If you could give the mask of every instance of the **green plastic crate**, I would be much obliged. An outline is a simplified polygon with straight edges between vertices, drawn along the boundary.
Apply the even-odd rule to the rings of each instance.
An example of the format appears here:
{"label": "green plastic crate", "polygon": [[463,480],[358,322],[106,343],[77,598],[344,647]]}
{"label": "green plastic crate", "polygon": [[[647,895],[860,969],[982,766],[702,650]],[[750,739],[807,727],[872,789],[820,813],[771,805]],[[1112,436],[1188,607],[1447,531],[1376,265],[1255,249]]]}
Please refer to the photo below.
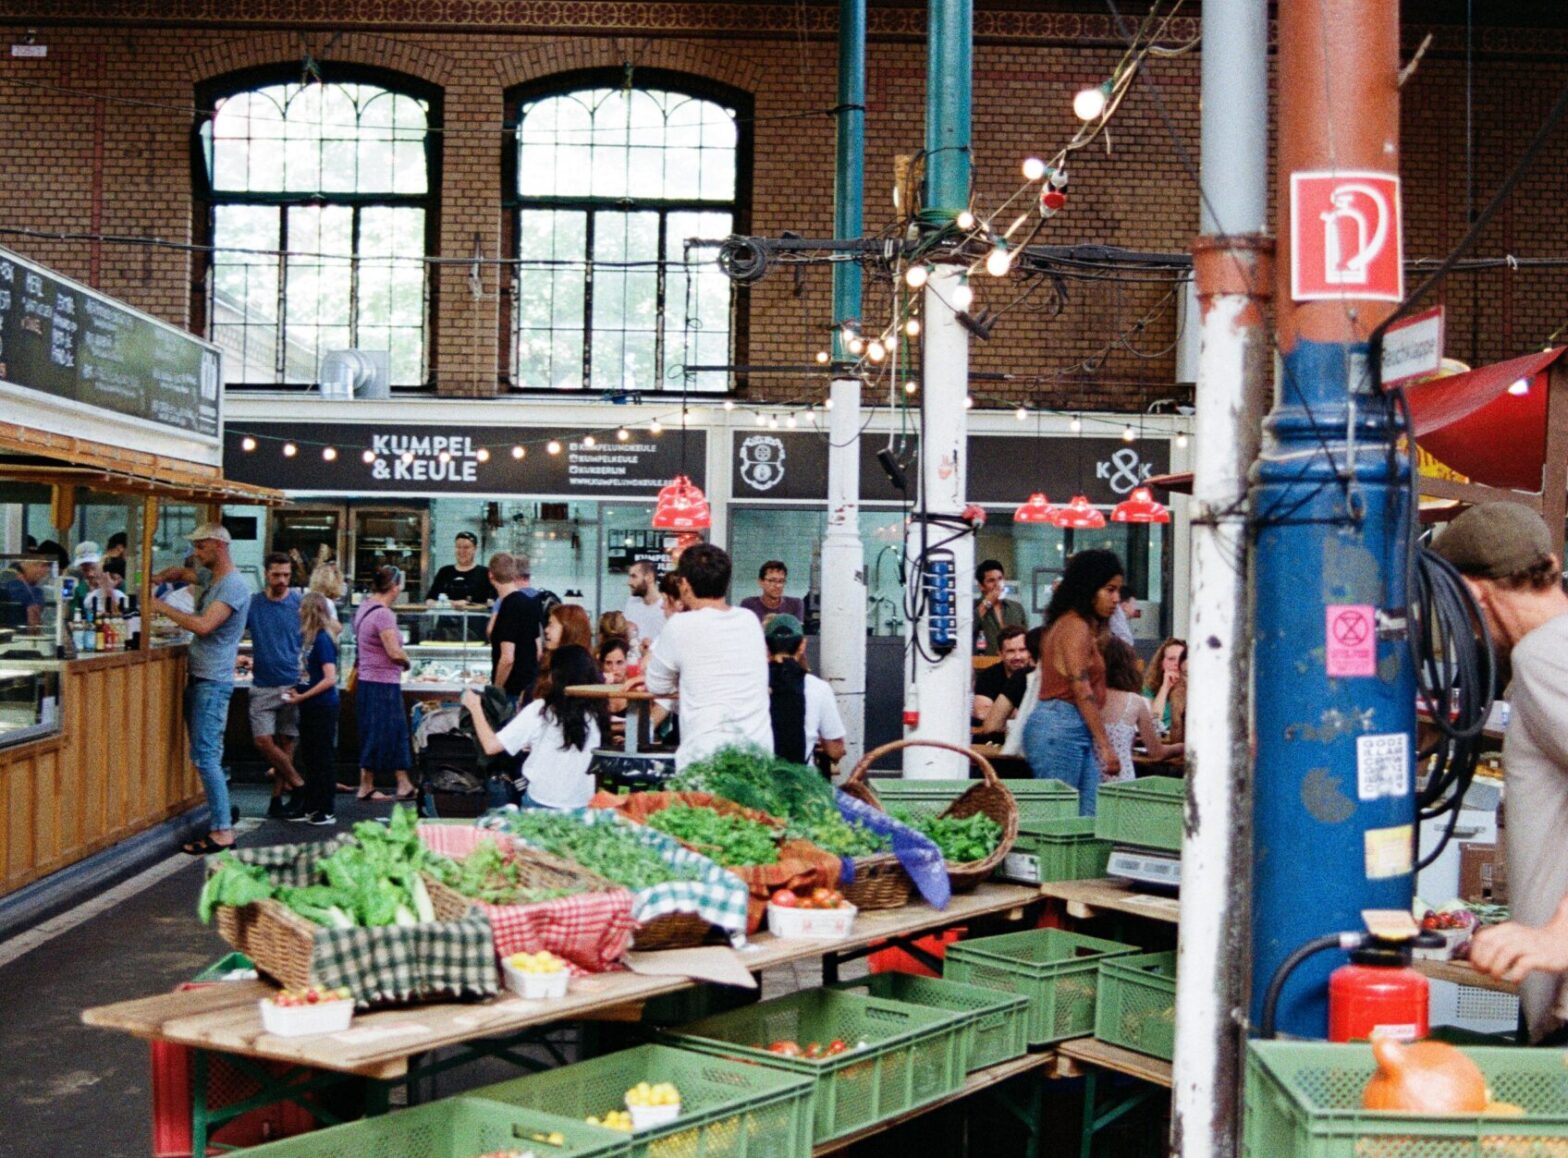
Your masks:
{"label": "green plastic crate", "polygon": [[203,983],[229,980],[235,974],[247,975],[232,979],[253,979],[256,973],[256,965],[247,955],[233,950],[217,960],[197,974],[192,980],[197,983]]}
{"label": "green plastic crate", "polygon": [[1104,876],[1112,846],[1095,835],[1096,817],[1074,817],[1036,823],[1026,826],[1021,824],[1013,846],[995,873],[998,878],[1032,884],[1056,881],[1096,879]]}
{"label": "green plastic crate", "polygon": [[1174,1044],[1176,989],[1176,952],[1170,951],[1108,958],[1100,961],[1094,1036],[1101,1041],[1167,1060],[1173,1060]]}
{"label": "green plastic crate", "polygon": [[[872,779],[869,784],[885,807],[901,806],[917,817],[938,814],[980,780],[928,780]],[[1078,795],[1076,790],[1062,781],[1048,780],[1006,780],[1003,785],[1013,794],[1017,805],[1020,827],[1078,816]]]}
{"label": "green plastic crate", "polygon": [[550,1114],[470,1097],[458,1097],[313,1132],[238,1152],[250,1158],[471,1158],[496,1151],[531,1153],[537,1158],[621,1158],[632,1153],[632,1136]]}
{"label": "green plastic crate", "polygon": [[639,1082],[672,1082],[681,1093],[681,1114],[674,1122],[635,1133],[629,1153],[634,1158],[808,1158],[811,1151],[811,1082],[791,1074],[664,1045],[646,1045],[471,1091],[471,1096],[509,1105],[544,1109],[580,1120],[625,1107],[624,1094]]}
{"label": "green plastic crate", "polygon": [[[858,1131],[960,1090],[965,1076],[962,1053],[963,1018],[949,1012],[817,988],[698,1021],[673,1032],[671,1039],[685,1048],[753,1061],[785,1072],[814,1078],[814,1117],[811,1140],[818,1144]],[[783,1057],[766,1050],[768,1043],[790,1039],[804,1047],[813,1041],[826,1045],[838,1038],[856,1048],[820,1061]]]}
{"label": "green plastic crate", "polygon": [[950,1011],[962,1016],[964,1027],[962,1036],[966,1074],[989,1067],[1022,1055],[1027,1051],[1028,999],[1022,996],[959,983],[948,979],[888,971],[829,986],[840,991],[857,993],[892,1001]]}
{"label": "green plastic crate", "polygon": [[1104,785],[1099,790],[1095,832],[1098,837],[1118,844],[1176,852],[1181,850],[1186,783],[1180,779],[1165,777],[1150,777],[1138,780]]}
{"label": "green plastic crate", "polygon": [[1040,929],[954,943],[946,948],[943,974],[947,979],[1027,996],[1030,1000],[1028,1040],[1032,1046],[1093,1034],[1099,962],[1106,957],[1136,953],[1137,947],[1055,929]]}
{"label": "green plastic crate", "polygon": [[1369,1045],[1304,1042],[1251,1041],[1247,1059],[1243,1154],[1255,1158],[1563,1158],[1568,1154],[1568,1073],[1561,1050],[1485,1047],[1464,1047],[1486,1076],[1493,1098],[1523,1107],[1525,1116],[1419,1116],[1361,1109],[1362,1090],[1376,1068]]}

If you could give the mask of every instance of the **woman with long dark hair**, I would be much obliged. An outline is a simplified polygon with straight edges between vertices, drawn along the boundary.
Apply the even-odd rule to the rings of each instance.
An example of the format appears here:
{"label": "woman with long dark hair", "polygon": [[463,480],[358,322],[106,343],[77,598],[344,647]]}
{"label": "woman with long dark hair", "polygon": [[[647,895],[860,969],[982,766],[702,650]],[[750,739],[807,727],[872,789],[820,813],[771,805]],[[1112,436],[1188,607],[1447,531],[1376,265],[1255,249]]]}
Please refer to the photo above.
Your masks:
{"label": "woman with long dark hair", "polygon": [[477,692],[466,689],[461,702],[469,711],[476,736],[487,754],[528,752],[521,770],[527,784],[522,807],[564,809],[585,808],[594,793],[594,779],[590,772],[594,753],[609,730],[605,702],[566,696],[567,687],[600,683],[601,675],[592,655],[582,646],[567,643],[555,649],[548,671],[542,672],[531,700],[498,732],[490,727]]}
{"label": "woman with long dark hair", "polygon": [[1119,601],[1125,571],[1118,556],[1110,550],[1089,549],[1072,556],[1048,606],[1039,657],[1040,686],[1039,701],[1025,724],[1023,746],[1034,777],[1058,779],[1078,789],[1080,815],[1095,815],[1100,778],[1116,779],[1121,764],[1106,732],[1101,715],[1106,702],[1106,667],[1097,643]]}

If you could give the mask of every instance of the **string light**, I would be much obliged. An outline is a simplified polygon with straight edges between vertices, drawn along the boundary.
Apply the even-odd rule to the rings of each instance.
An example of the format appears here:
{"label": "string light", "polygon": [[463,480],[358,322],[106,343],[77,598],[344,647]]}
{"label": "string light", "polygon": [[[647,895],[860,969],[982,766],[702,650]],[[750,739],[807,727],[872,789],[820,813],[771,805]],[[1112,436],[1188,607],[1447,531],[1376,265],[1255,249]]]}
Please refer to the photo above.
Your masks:
{"label": "string light", "polygon": [[867,355],[870,360],[875,363],[880,363],[886,358],[887,352],[886,346],[879,340],[873,340],[867,348]]}
{"label": "string light", "polygon": [[242,450],[246,452],[251,452],[256,449],[257,443],[253,437],[247,435],[241,441]]}
{"label": "string light", "polygon": [[488,462],[491,456],[489,448],[482,447],[477,450],[475,458],[482,463]]}
{"label": "string light", "polygon": [[361,457],[363,462],[368,465],[374,464],[377,459],[375,452],[366,448]]}
{"label": "string light", "polygon": [[547,453],[551,455],[558,455],[561,449],[561,445],[559,441],[555,440],[550,440],[546,446]]}
{"label": "string light", "polygon": [[657,436],[662,433],[662,425],[656,418],[650,422],[648,427],[650,434]]}
{"label": "string light", "polygon": [[291,458],[297,454],[297,446],[291,442],[286,442],[282,448],[283,456]]}
{"label": "string light", "polygon": [[1028,416],[1028,413],[1025,407],[1019,406],[1015,412],[1015,418],[1021,422],[1026,420]]}
{"label": "string light", "polygon": [[722,408],[727,412],[733,411],[735,407],[735,403],[732,399],[726,398],[722,404]]}
{"label": "string light", "polygon": [[918,337],[921,331],[921,324],[917,318],[910,317],[906,322],[904,328],[906,335],[911,338]]}
{"label": "string light", "polygon": [[994,247],[986,259],[986,269],[989,274],[995,277],[1005,277],[1010,271],[1012,258],[1004,240],[998,239]]}
{"label": "string light", "polygon": [[958,214],[955,220],[957,228],[966,232],[974,229],[976,223],[976,219],[973,213],[966,209]]}
{"label": "string light", "polygon": [[328,446],[322,449],[322,458],[326,461],[330,462],[336,460],[338,453],[333,446]]}
{"label": "string light", "polygon": [[1073,102],[1073,111],[1081,121],[1088,122],[1098,119],[1104,114],[1112,91],[1112,81],[1106,80],[1099,85],[1081,90],[1075,95]]}
{"label": "string light", "polygon": [[775,430],[779,428],[779,422],[777,416],[773,416],[768,419],[768,427]]}
{"label": "string light", "polygon": [[1178,434],[1175,440],[1175,443],[1178,448],[1186,448],[1188,444],[1188,435],[1184,432]]}
{"label": "string light", "polygon": [[511,449],[511,454],[514,460],[522,460],[525,456],[526,452],[525,448],[519,445],[514,445]]}
{"label": "string light", "polygon": [[1074,415],[1069,424],[1070,429],[1072,432],[1077,433],[1081,431],[1082,425],[1080,417],[1076,415]]}
{"label": "string light", "polygon": [[400,457],[400,461],[405,465],[411,465],[415,459],[412,451],[404,451]]}
{"label": "string light", "polygon": [[973,303],[974,295],[972,288],[968,284],[966,274],[953,291],[953,307],[960,311],[967,311]]}
{"label": "string light", "polygon": [[443,464],[449,463],[452,457],[450,452],[446,450],[441,450],[438,455],[438,461]]}
{"label": "string light", "polygon": [[623,426],[617,429],[616,436],[617,440],[623,442],[628,441],[630,437],[630,433],[626,427]]}
{"label": "string light", "polygon": [[815,356],[817,364],[827,364],[830,360],[831,355],[825,350],[819,350]]}
{"label": "string light", "polygon": [[795,415],[791,414],[786,419],[785,425],[792,429],[797,428],[797,419]]}
{"label": "string light", "polygon": [[849,341],[848,345],[851,353],[857,357],[864,355],[866,348],[866,343],[857,335]]}
{"label": "string light", "polygon": [[1137,435],[1131,424],[1125,426],[1121,436],[1124,442],[1130,443],[1136,440]]}
{"label": "string light", "polygon": [[925,286],[929,279],[931,268],[928,264],[911,265],[905,272],[905,280],[908,287],[912,289],[919,289]]}
{"label": "string light", "polygon": [[918,389],[918,382],[912,379],[905,382],[904,389],[906,395],[912,395],[916,393]]}
{"label": "string light", "polygon": [[831,411],[834,405],[833,400],[830,396],[829,398],[825,399],[823,404],[825,409]]}
{"label": "string light", "polygon": [[1047,167],[1044,161],[1037,157],[1027,157],[1022,164],[1022,173],[1026,180],[1033,181],[1038,180],[1046,174]]}
{"label": "string light", "polygon": [[972,409],[975,405],[973,397],[966,395],[963,405],[965,409]]}

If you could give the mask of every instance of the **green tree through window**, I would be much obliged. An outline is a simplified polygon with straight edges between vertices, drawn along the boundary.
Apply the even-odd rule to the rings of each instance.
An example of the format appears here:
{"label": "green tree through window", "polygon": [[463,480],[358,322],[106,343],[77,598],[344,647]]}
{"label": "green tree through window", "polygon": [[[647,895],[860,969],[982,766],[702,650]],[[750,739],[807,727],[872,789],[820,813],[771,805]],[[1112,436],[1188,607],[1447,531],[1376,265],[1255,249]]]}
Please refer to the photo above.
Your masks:
{"label": "green tree through window", "polygon": [[512,381],[517,388],[631,392],[727,390],[729,374],[715,369],[687,374],[686,366],[725,366],[732,361],[734,295],[710,248],[687,249],[687,240],[724,238],[737,228],[740,142],[736,109],[722,102],[671,89],[599,85],[526,97],[515,103],[515,254]]}
{"label": "green tree through window", "polygon": [[207,334],[225,353],[225,378],[239,384],[315,384],[323,355],[332,349],[387,349],[393,385],[420,386],[430,377],[427,326],[430,290],[425,256],[430,251],[432,98],[371,83],[328,81],[266,83],[215,89],[206,95],[214,114],[200,126],[211,255],[204,304]]}

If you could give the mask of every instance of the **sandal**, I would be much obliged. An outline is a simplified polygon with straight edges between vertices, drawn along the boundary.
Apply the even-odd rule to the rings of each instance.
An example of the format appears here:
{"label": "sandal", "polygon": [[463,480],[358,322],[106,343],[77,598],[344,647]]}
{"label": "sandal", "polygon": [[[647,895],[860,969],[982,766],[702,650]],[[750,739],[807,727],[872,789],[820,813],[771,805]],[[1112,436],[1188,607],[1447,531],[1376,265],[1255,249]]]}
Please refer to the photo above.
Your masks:
{"label": "sandal", "polygon": [[180,846],[181,853],[193,856],[208,856],[234,848],[236,842],[221,844],[215,841],[209,836],[204,836],[199,840],[188,841]]}
{"label": "sandal", "polygon": [[416,789],[406,794],[388,794],[378,791],[369,798],[373,801],[378,802],[416,803],[419,798],[419,793]]}

